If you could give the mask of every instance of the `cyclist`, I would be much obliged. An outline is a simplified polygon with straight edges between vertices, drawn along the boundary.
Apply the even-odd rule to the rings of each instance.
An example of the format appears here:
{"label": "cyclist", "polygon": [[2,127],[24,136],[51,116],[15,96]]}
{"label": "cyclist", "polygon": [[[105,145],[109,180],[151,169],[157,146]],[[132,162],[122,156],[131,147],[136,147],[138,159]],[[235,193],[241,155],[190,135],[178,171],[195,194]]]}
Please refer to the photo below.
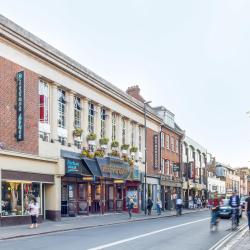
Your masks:
{"label": "cyclist", "polygon": [[213,230],[215,225],[216,226],[217,226],[218,220],[218,214],[220,203],[220,201],[218,197],[218,192],[215,192],[214,194],[214,198],[210,200],[211,208],[211,225]]}
{"label": "cyclist", "polygon": [[240,199],[238,195],[237,196],[237,191],[235,190],[230,198],[229,204],[233,210],[234,209],[235,209],[236,217],[237,227],[239,224],[239,215]]}

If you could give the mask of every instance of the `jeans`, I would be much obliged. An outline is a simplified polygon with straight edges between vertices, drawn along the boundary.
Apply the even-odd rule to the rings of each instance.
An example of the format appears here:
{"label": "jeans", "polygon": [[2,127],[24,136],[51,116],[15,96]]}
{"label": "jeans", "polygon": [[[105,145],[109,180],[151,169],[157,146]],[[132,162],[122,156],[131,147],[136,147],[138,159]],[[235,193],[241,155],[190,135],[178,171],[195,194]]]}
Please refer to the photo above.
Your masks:
{"label": "jeans", "polygon": [[35,215],[31,215],[31,218],[32,224],[37,224],[37,216]]}
{"label": "jeans", "polygon": [[212,211],[211,214],[211,224],[214,225],[216,224],[216,221],[218,217],[218,211]]}
{"label": "jeans", "polygon": [[157,214],[160,215],[161,213],[161,208],[158,204],[157,206]]}
{"label": "jeans", "polygon": [[248,221],[249,231],[250,229],[250,211],[247,212],[248,217]]}

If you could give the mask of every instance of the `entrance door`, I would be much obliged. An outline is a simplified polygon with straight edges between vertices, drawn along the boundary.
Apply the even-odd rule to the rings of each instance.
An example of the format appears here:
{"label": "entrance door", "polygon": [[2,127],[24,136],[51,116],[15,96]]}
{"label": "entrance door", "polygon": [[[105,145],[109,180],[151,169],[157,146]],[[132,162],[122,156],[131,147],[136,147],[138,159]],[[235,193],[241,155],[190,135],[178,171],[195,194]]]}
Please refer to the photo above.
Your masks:
{"label": "entrance door", "polygon": [[107,205],[106,203],[107,211],[109,212],[113,212],[114,210],[114,186],[112,185],[107,185],[106,188],[106,194],[107,200],[106,198]]}
{"label": "entrance door", "polygon": [[99,184],[94,184],[94,186],[93,184],[91,188],[92,194],[92,202],[91,207],[92,213],[100,213],[101,211],[101,185]]}
{"label": "entrance door", "polygon": [[117,185],[116,188],[116,211],[121,212],[119,211],[123,211],[123,204],[124,196],[123,185]]}
{"label": "entrance door", "polygon": [[88,195],[88,188],[87,184],[83,183],[80,183],[78,186],[78,198],[79,196],[78,205],[78,212],[80,215],[83,214],[88,214],[89,212],[87,199]]}

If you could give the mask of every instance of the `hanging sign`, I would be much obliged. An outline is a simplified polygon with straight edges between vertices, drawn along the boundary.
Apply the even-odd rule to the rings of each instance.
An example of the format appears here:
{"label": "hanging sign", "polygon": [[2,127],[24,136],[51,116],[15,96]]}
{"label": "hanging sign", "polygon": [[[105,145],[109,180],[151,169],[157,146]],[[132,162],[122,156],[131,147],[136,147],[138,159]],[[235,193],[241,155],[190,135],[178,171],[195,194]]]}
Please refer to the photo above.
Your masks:
{"label": "hanging sign", "polygon": [[23,141],[24,139],[24,71],[20,71],[22,72],[18,72],[16,76],[17,90],[17,130],[16,137],[17,141]]}
{"label": "hanging sign", "polygon": [[159,160],[158,153],[158,135],[154,135],[153,140],[153,160],[154,168],[158,168],[158,158]]}

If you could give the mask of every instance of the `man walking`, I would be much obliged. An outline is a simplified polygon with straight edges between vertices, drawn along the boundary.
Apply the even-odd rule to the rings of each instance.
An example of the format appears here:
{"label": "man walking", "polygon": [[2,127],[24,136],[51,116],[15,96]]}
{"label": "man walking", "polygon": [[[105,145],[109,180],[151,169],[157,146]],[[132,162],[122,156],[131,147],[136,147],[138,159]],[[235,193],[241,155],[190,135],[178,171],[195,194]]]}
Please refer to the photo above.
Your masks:
{"label": "man walking", "polygon": [[134,202],[133,197],[130,197],[128,202],[128,206],[126,207],[128,207],[129,219],[131,219],[132,215],[132,211],[134,206]]}
{"label": "man walking", "polygon": [[230,198],[229,205],[233,208],[231,209],[235,209],[236,215],[237,225],[239,225],[239,211],[240,203],[240,199],[236,192],[237,191],[233,191],[233,195]]}
{"label": "man walking", "polygon": [[249,196],[247,199],[246,197],[245,204],[245,208],[246,214],[248,218],[248,222],[249,230],[250,231],[250,193],[249,191]]}

